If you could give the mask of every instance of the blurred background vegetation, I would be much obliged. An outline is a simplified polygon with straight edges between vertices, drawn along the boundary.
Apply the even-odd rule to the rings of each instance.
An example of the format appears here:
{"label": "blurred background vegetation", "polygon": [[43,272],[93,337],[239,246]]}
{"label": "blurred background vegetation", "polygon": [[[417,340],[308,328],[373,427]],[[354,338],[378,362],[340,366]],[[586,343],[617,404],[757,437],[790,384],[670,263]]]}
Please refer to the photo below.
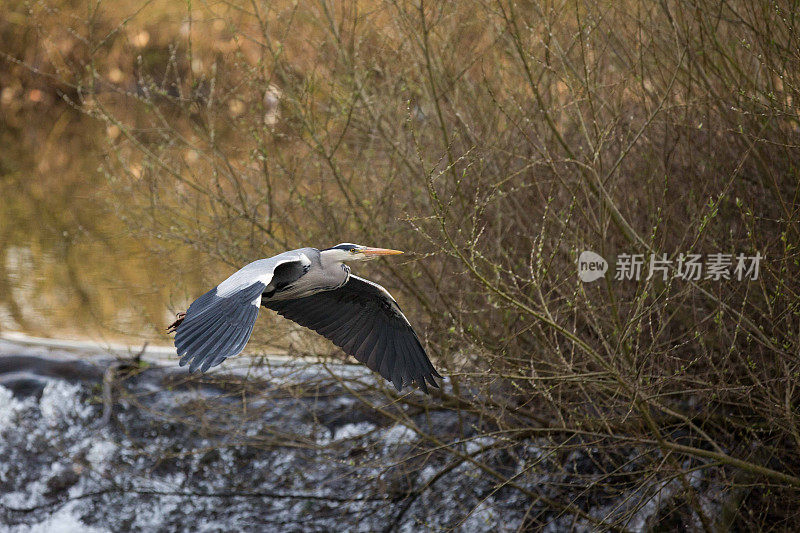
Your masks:
{"label": "blurred background vegetation", "polygon": [[[513,480],[540,467],[534,459],[520,471],[483,470],[530,500],[583,519],[594,496],[641,487],[638,504],[591,520],[602,527],[621,528],[661,485],[676,480],[683,489],[659,510],[658,524],[710,530],[795,527],[800,521],[795,503],[800,485],[800,270],[797,247],[800,243],[800,39],[797,3],[726,0],[466,2],[84,2],[5,2],[0,13],[0,136],[0,253],[2,327],[51,334],[95,334],[167,341],[162,332],[170,316],[242,263],[290,248],[353,242],[408,250],[403,260],[369,265],[369,276],[394,292],[448,380],[433,409],[457,409],[472,419],[453,440],[493,437],[492,447],[512,453],[519,439],[541,438],[557,464],[576,448],[597,450],[603,473],[573,477],[569,491],[557,483],[529,490]],[[741,253],[764,256],[758,281],[653,279],[582,284],[575,275],[577,255],[588,248],[611,260],[619,254]],[[251,350],[266,346],[338,356],[263,313]],[[420,402],[419,398],[381,391],[391,402]],[[622,444],[638,451],[635,464],[616,452]],[[465,461],[459,447],[444,447]],[[442,450],[437,436],[427,444]]]}

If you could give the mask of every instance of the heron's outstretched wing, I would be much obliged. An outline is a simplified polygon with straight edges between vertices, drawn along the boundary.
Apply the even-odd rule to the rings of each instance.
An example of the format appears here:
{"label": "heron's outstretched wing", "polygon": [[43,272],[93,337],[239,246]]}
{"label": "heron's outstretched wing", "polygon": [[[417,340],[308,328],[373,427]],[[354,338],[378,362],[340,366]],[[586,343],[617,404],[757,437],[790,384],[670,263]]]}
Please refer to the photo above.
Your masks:
{"label": "heron's outstretched wing", "polygon": [[262,304],[283,316],[322,335],[394,384],[399,391],[404,385],[414,381],[427,393],[426,381],[435,387],[439,387],[433,377],[441,377],[433,367],[415,332],[395,301],[382,286],[351,274],[348,283],[334,290],[320,292],[308,297],[289,300],[265,300]]}
{"label": "heron's outstretched wing", "polygon": [[288,253],[250,263],[191,304],[184,317],[177,322],[175,341],[181,367],[190,363],[189,370],[193,372],[198,368],[204,371],[241,352],[249,339],[258,313],[263,293],[274,289],[276,284],[285,284],[297,279],[307,271],[308,258]]}

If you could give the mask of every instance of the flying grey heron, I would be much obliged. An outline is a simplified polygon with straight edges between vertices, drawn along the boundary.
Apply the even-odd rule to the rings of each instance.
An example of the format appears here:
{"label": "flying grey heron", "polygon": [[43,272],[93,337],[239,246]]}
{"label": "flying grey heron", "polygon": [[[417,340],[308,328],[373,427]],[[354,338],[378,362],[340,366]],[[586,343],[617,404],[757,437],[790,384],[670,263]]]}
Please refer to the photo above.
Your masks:
{"label": "flying grey heron", "polygon": [[386,255],[402,254],[401,251],[343,243],[328,249],[300,248],[250,263],[192,303],[185,313],[181,313],[167,331],[176,333],[174,340],[181,366],[189,365],[190,373],[199,368],[203,372],[240,353],[250,338],[260,305],[273,310],[280,315],[317,332],[391,382],[400,391],[404,385],[414,382],[427,393],[426,382],[438,388],[434,377],[442,378],[433,367],[416,333],[392,296],[381,285],[351,274],[347,261],[364,261]]}

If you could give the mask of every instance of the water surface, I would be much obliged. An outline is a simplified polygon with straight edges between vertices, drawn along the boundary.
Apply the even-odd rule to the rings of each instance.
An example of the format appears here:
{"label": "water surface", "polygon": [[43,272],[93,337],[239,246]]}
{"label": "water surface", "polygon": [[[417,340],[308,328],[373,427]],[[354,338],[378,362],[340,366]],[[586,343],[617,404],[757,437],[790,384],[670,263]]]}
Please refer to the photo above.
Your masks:
{"label": "water surface", "polygon": [[[168,341],[162,330],[174,312],[201,292],[203,259],[180,247],[133,234],[130,221],[124,223],[118,216],[120,198],[113,198],[100,171],[107,132],[102,125],[59,101],[57,92],[30,88],[16,80],[0,90],[0,271],[0,330],[16,330],[43,336],[146,339]],[[181,275],[175,274],[179,264]]]}

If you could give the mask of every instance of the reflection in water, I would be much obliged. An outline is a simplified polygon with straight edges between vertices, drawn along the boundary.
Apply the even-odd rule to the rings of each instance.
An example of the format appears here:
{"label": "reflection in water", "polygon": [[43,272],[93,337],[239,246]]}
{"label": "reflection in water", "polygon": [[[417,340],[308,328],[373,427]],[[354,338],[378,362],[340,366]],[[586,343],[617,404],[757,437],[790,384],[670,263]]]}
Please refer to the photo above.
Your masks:
{"label": "reflection in water", "polygon": [[[71,109],[48,104],[41,98],[31,99],[24,88],[0,102],[0,222],[0,329],[15,329],[46,336],[57,335],[154,338],[161,335],[172,314],[170,310],[183,306],[200,285],[200,264],[196,261],[188,262],[188,251],[155,246],[131,235],[116,217],[97,169],[99,151],[92,146],[100,129],[95,123]],[[180,280],[170,277],[171,266],[179,261],[183,266]]]}

